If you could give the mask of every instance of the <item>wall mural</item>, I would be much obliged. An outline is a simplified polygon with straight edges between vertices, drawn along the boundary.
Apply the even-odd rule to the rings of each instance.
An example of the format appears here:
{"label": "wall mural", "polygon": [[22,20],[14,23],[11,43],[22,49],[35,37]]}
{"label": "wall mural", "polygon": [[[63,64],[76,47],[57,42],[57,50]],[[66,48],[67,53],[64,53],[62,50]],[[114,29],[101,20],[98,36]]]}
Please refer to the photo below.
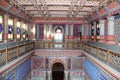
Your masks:
{"label": "wall mural", "polygon": [[76,70],[83,69],[84,65],[84,62],[85,58],[83,57],[71,57],[73,58],[59,57],[60,58],[56,57],[45,57],[33,56],[32,59],[32,68],[34,69],[38,69],[43,70],[44,69],[49,70],[52,66],[53,64],[59,62],[63,64],[65,68],[65,69],[72,70]]}
{"label": "wall mural", "polygon": [[83,69],[84,65],[84,58],[82,57],[80,58],[72,58],[72,62],[71,60],[72,64],[72,70],[74,70]]}
{"label": "wall mural", "polygon": [[41,57],[36,57],[32,58],[32,68],[37,69],[44,69],[44,64],[45,66],[44,61],[45,59]]}

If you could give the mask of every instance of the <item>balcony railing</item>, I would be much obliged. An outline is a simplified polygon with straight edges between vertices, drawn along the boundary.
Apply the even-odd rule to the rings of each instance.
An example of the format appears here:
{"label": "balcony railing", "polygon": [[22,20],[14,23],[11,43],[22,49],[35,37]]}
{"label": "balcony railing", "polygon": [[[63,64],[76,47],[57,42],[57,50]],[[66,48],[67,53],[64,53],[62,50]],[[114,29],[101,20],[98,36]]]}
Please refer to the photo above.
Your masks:
{"label": "balcony railing", "polygon": [[6,44],[4,45],[8,46],[3,49],[0,49],[0,67],[10,62],[11,61],[12,61],[21,56],[34,49],[34,42],[29,42],[25,43],[25,42],[21,44],[17,44],[13,46],[9,46]]}
{"label": "balcony railing", "polygon": [[[35,48],[38,49],[56,49],[55,45],[61,45],[62,47],[61,46],[60,49],[79,49],[81,45],[80,42],[69,41],[67,42],[48,42],[42,41],[39,41],[35,42]],[[57,48],[58,49],[60,47]]]}
{"label": "balcony railing", "polygon": [[110,66],[114,68],[118,71],[120,72],[120,53],[118,52],[112,51],[111,49],[107,48],[106,49],[102,47],[97,46],[87,43],[82,43],[82,49],[86,51],[91,55],[105,63]]}

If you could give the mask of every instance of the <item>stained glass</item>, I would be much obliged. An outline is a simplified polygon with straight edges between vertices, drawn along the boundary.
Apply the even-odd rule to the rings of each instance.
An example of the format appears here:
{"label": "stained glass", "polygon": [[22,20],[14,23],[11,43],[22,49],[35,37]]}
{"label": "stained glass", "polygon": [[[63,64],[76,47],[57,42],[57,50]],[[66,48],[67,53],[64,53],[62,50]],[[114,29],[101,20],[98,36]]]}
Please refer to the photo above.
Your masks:
{"label": "stained glass", "polygon": [[20,28],[17,28],[17,34],[20,34]]}
{"label": "stained glass", "polygon": [[8,38],[9,40],[13,40],[13,20],[12,19],[8,19]]}
{"label": "stained glass", "polygon": [[2,24],[0,24],[0,33],[1,33],[3,29],[2,28]]}
{"label": "stained glass", "polygon": [[2,22],[2,16],[0,16],[0,41],[2,41],[3,36],[3,32],[2,34],[3,31],[3,27],[2,24],[3,20]]}
{"label": "stained glass", "polygon": [[8,28],[8,34],[12,34],[12,30],[13,32],[12,27],[12,26],[9,25]]}

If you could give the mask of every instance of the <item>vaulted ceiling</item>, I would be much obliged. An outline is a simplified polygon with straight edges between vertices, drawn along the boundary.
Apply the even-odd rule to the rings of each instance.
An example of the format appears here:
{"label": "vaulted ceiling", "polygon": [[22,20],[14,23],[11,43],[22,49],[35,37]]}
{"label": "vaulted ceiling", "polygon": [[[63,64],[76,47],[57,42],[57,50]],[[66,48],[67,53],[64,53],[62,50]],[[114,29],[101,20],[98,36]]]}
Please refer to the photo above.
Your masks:
{"label": "vaulted ceiling", "polygon": [[112,0],[9,0],[10,4],[11,4],[18,7],[18,9],[22,10],[27,14],[28,14],[33,17],[69,17],[67,18],[72,17],[84,17],[92,14],[96,11],[100,9],[102,7],[106,5],[107,5],[108,2]]}

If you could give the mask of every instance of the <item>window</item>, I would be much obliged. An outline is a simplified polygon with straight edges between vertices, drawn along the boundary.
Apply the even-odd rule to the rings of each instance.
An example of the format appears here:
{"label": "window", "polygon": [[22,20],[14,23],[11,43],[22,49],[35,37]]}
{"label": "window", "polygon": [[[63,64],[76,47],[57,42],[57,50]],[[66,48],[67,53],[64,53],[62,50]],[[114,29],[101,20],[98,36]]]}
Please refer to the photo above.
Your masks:
{"label": "window", "polygon": [[13,19],[8,19],[8,40],[13,40]]}
{"label": "window", "polygon": [[24,22],[23,25],[23,34],[22,32],[24,41],[26,38],[27,31],[26,33],[27,29],[27,26]]}
{"label": "window", "polygon": [[21,33],[20,26],[20,22],[18,20],[17,25],[16,31],[17,33],[17,38],[19,41],[20,37],[20,31]]}
{"label": "window", "polygon": [[3,39],[3,27],[2,22],[3,24],[3,19],[1,15],[0,18],[0,41],[4,40]]}

